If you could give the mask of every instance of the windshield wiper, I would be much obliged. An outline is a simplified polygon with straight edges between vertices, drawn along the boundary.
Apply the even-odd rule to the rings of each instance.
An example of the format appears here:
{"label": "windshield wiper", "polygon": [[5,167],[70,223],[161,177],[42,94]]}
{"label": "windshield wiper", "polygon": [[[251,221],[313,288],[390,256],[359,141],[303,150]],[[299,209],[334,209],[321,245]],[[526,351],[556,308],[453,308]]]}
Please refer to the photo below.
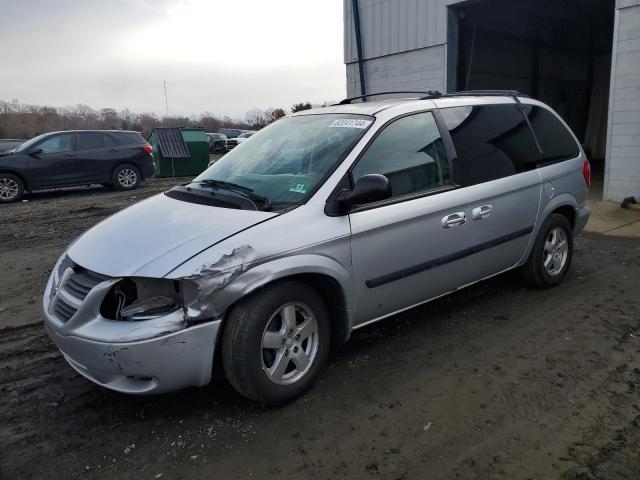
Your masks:
{"label": "windshield wiper", "polygon": [[213,179],[206,179],[195,182],[192,182],[207,187],[222,188],[242,194],[251,200],[261,202],[263,205],[263,210],[266,211],[270,210],[272,205],[269,198],[255,193],[254,190],[248,187],[231,182]]}

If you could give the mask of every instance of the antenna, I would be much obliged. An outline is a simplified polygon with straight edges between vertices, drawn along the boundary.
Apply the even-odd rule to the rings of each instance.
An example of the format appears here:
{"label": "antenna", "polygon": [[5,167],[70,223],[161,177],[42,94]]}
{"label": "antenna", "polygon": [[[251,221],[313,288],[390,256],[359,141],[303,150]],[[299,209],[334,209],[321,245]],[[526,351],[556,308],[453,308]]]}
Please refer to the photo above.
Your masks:
{"label": "antenna", "polygon": [[[169,117],[168,101],[167,94],[166,80],[163,81],[165,99],[166,117]],[[172,155],[171,159],[172,173],[172,179],[174,184],[176,183],[175,180],[175,172],[174,159]]]}

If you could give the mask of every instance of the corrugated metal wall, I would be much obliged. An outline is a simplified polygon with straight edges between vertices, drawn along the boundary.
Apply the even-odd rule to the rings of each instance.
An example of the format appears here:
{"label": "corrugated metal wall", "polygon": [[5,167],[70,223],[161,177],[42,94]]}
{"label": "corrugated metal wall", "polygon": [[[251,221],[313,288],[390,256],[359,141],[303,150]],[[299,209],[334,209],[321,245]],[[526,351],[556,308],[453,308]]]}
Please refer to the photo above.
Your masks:
{"label": "corrugated metal wall", "polygon": [[[446,43],[447,27],[447,5],[460,2],[452,0],[359,0],[363,54],[364,60]],[[357,57],[354,26],[352,22],[345,22],[344,29],[345,63],[351,63],[357,61]],[[345,19],[353,19],[352,12],[352,0],[344,0]]]}
{"label": "corrugated metal wall", "polygon": [[630,195],[640,199],[640,0],[616,0],[616,30],[613,50],[611,92],[610,99],[604,193],[604,199],[618,202]]}

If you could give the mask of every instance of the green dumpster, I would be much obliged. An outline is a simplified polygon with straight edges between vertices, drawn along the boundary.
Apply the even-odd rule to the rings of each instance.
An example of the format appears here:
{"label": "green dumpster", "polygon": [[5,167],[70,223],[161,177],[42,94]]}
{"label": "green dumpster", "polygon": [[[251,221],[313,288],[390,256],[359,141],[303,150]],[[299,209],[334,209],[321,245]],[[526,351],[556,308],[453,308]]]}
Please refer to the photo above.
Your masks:
{"label": "green dumpster", "polygon": [[206,135],[202,128],[176,128],[158,127],[153,130],[147,140],[154,150],[154,160],[156,171],[156,176],[161,177],[184,176],[196,176],[207,168],[209,161],[209,148]]}

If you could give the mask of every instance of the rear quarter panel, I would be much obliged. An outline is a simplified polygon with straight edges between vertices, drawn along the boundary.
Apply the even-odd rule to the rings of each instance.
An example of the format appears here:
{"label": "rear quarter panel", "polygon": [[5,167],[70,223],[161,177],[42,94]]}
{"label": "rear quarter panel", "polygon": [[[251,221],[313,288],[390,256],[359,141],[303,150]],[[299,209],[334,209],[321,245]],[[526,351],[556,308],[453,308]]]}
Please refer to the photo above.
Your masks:
{"label": "rear quarter panel", "polygon": [[153,157],[142,150],[141,146],[130,145],[122,146],[118,156],[114,160],[112,166],[112,170],[118,165],[129,163],[135,165],[141,172],[144,178],[146,178],[152,175],[154,171]]}
{"label": "rear quarter panel", "polygon": [[[537,169],[541,175],[542,185],[540,212],[532,239],[535,239],[544,221],[558,208],[568,206],[575,209],[585,206],[588,190],[582,171],[583,162],[586,158],[581,150],[580,155],[573,159]],[[523,263],[528,257],[534,241],[532,241],[520,262]]]}

